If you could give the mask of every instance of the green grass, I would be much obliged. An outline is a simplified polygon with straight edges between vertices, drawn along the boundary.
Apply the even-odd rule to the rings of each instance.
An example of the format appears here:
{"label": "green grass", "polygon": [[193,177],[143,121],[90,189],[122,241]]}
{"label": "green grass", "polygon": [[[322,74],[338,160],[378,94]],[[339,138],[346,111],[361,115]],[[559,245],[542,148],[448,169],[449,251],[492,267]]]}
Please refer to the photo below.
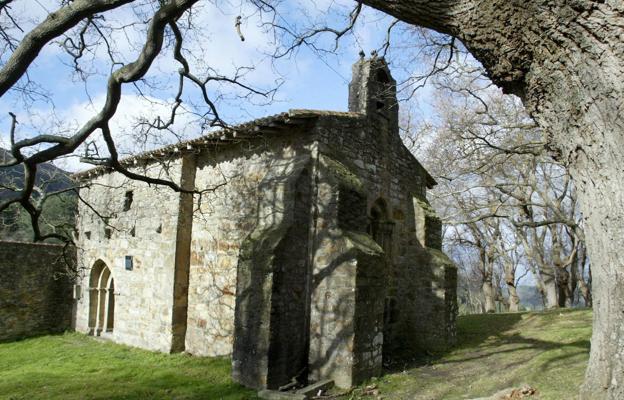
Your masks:
{"label": "green grass", "polygon": [[[466,316],[459,319],[459,342],[456,348],[443,355],[413,362],[374,381],[384,399],[446,400],[471,398],[489,395],[508,387],[527,384],[537,389],[541,400],[575,399],[587,363],[591,330],[591,310],[586,310]],[[230,361],[225,358],[206,358],[156,353],[101,341],[76,333],[48,336],[0,344],[0,399],[112,399],[255,399],[255,393],[232,382],[230,375]],[[357,398],[365,385],[352,392],[349,397]]]}
{"label": "green grass", "polygon": [[[538,390],[540,400],[575,399],[587,364],[591,332],[591,310],[558,310],[541,313],[525,313],[478,315],[460,317],[458,323],[458,346],[448,353],[435,358],[416,361],[374,381],[384,399],[444,400],[465,399],[489,396],[503,389],[527,384]],[[361,388],[353,392],[352,397],[357,398]]]}
{"label": "green grass", "polygon": [[48,400],[95,399],[225,399],[229,400],[256,399],[255,393],[236,384],[230,379],[230,361],[226,358],[211,358],[193,357],[181,354],[171,355],[137,349],[98,340],[76,333],[69,333],[62,335],[44,336],[20,341],[0,344],[0,399],[23,400],[44,399]]}

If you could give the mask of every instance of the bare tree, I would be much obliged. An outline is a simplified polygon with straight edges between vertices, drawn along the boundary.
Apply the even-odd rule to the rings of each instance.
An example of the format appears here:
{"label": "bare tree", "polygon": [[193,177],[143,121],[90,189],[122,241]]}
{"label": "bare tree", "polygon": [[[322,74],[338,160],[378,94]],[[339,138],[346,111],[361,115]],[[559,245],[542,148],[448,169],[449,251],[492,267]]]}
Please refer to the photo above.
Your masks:
{"label": "bare tree", "polygon": [[[442,120],[414,129],[407,128],[404,133],[407,143],[416,143],[418,139],[409,138],[410,133],[417,132],[421,144],[417,152],[440,183],[436,189],[434,202],[441,210],[446,223],[464,228],[453,230],[449,237],[451,246],[469,246],[479,252],[478,274],[482,277],[482,293],[486,313],[502,308],[518,311],[520,302],[516,288],[518,280],[531,273],[543,297],[546,309],[573,305],[577,276],[576,271],[572,272],[578,248],[584,245],[582,223],[573,185],[564,166],[554,161],[546,154],[541,132],[530,119],[519,102],[493,88],[479,66],[462,56],[450,61],[443,70],[429,80],[439,92],[437,107]],[[455,48],[455,54],[461,54],[461,48]],[[413,118],[405,117],[408,123]]]}

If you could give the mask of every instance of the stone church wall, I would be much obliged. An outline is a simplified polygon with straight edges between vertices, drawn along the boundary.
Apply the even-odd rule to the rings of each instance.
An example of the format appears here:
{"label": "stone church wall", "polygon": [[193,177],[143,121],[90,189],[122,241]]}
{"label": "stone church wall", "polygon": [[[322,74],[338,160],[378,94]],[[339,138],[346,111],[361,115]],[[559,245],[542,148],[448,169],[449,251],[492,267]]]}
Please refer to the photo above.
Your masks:
{"label": "stone church wall", "polygon": [[[310,160],[309,151],[304,148],[306,142],[297,132],[284,132],[272,137],[266,137],[252,144],[247,142],[202,153],[197,161],[196,188],[207,191],[200,198],[196,195],[191,248],[190,283],[189,288],[186,351],[193,354],[213,356],[232,354],[233,347],[238,265],[242,245],[252,236],[266,229],[273,229],[285,224],[285,215],[291,212],[294,182]],[[255,287],[271,289],[270,282],[263,285],[256,281]],[[303,245],[307,239],[306,234],[300,238]],[[268,329],[258,335],[270,334]],[[253,313],[260,313],[261,306],[257,304],[258,310]]]}
{"label": "stone church wall", "polygon": [[[89,186],[80,190],[80,195],[84,202],[79,202],[78,247],[81,273],[80,288],[81,296],[77,303],[76,330],[89,333],[89,280],[91,269],[100,259],[110,269],[114,280],[114,327],[112,332],[103,334],[118,342],[139,347],[167,352],[172,350],[173,291],[176,256],[180,194],[168,188],[130,180],[118,173],[108,173],[92,179]],[[139,172],[156,177],[165,177],[179,183],[183,158],[178,157],[167,163],[154,163],[145,168],[137,167]],[[132,257],[131,269],[126,268],[126,256]]]}
{"label": "stone church wall", "polygon": [[385,273],[382,249],[366,232],[366,197],[362,195],[363,185],[344,163],[326,154],[320,154],[318,163],[317,216],[314,241],[315,245],[312,282],[309,362],[311,379],[332,378],[338,387],[348,387],[381,373],[381,356],[382,326]]}
{"label": "stone church wall", "polygon": [[69,274],[75,261],[75,254],[70,249],[64,253],[64,247],[60,245],[1,241],[0,246],[0,341],[8,340],[48,333],[61,332],[71,328],[72,304],[72,285]]}
{"label": "stone church wall", "polygon": [[[377,303],[371,303],[360,309],[369,311],[359,312],[355,306],[353,334],[355,344],[352,375],[353,382],[359,382],[380,372],[382,358],[375,348],[359,348],[356,343],[380,343],[374,336],[379,329],[383,330],[383,358],[394,359],[428,351],[448,348],[455,341],[456,289],[456,268],[440,250],[441,242],[440,222],[426,200],[427,173],[411,155],[401,142],[397,132],[392,132],[386,118],[374,115],[368,119],[338,118],[320,120],[316,128],[320,143],[321,158],[332,160],[333,168],[344,171],[343,176],[353,175],[342,180],[351,183],[354,191],[359,193],[366,203],[358,208],[369,224],[368,229],[361,226],[354,231],[367,232],[384,249],[385,261],[378,259],[376,269],[363,262],[361,267],[354,263],[351,276],[358,277],[355,298],[371,300],[371,294],[376,292],[383,302],[380,312]],[[383,216],[379,233],[371,233],[372,209],[377,206],[383,208]],[[332,337],[318,335],[316,346],[327,348]],[[317,303],[335,294],[318,285],[325,293],[315,293]],[[336,245],[327,243],[328,249],[319,248],[318,253],[332,254]],[[351,216],[356,208],[352,204],[344,209]],[[326,262],[318,259],[315,268],[321,269]],[[340,221],[342,212],[338,209],[337,215],[329,216]],[[339,275],[328,275],[326,279],[335,281]],[[384,280],[383,287],[372,287],[380,281]],[[332,312],[321,308],[318,315]],[[330,190],[340,190],[335,183]],[[322,370],[332,367],[324,364]],[[315,304],[313,299],[313,322]],[[335,199],[331,204],[340,203]],[[336,283],[326,282],[325,286]]]}

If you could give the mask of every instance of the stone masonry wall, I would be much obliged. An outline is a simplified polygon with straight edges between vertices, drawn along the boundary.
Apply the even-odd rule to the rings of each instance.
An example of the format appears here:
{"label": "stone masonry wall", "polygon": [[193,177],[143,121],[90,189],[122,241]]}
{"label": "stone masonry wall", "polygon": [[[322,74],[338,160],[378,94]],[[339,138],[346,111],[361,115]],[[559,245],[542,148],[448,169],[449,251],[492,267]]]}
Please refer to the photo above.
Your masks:
{"label": "stone masonry wall", "polygon": [[[89,333],[89,278],[92,267],[100,260],[110,269],[114,280],[114,327],[112,333],[102,334],[117,342],[139,347],[167,352],[172,351],[173,292],[179,217],[180,194],[168,188],[130,180],[118,173],[110,173],[94,178],[88,187],[81,189],[80,195],[84,202],[79,202],[78,235],[78,257],[81,276],[81,296],[77,303],[76,330]],[[183,158],[177,157],[170,161],[150,164],[146,167],[136,166],[138,172],[179,182]],[[132,270],[125,269],[125,256],[132,256]]]}
{"label": "stone masonry wall", "polygon": [[[242,245],[255,237],[266,242],[260,247],[266,252],[265,257],[259,254],[253,254],[254,261],[260,261],[274,256],[269,244],[270,240],[262,235],[274,234],[276,242],[284,236],[292,217],[295,182],[310,160],[305,140],[295,130],[266,137],[253,143],[245,142],[238,145],[217,148],[200,156],[197,163],[196,186],[199,190],[209,189],[200,198],[196,197],[192,239],[186,346],[186,351],[192,354],[212,356],[231,354],[233,349],[236,298],[237,294],[237,274],[242,273],[240,279],[244,279],[245,274],[239,270],[239,256],[243,256]],[[266,282],[249,282],[253,289],[270,291],[273,277],[271,268]],[[262,312],[262,303],[252,302],[249,314],[259,316]],[[270,334],[270,322],[266,321],[266,331],[258,333],[258,340]],[[305,245],[308,235],[301,237],[301,245]],[[248,243],[249,251],[254,252],[252,243]],[[260,271],[264,266],[257,266],[254,271]],[[266,374],[268,365],[263,367]]]}
{"label": "stone masonry wall", "polygon": [[9,242],[1,241],[0,246],[0,341],[8,340],[53,332],[60,332],[71,328],[72,301],[72,283],[67,272],[72,270],[76,255],[70,249],[64,254],[62,245]]}
{"label": "stone masonry wall", "polygon": [[[368,213],[378,201],[385,205],[384,226],[389,232],[383,244],[386,260],[384,322],[384,356],[388,361],[415,353],[446,348],[454,343],[456,305],[454,301],[456,269],[443,253],[439,251],[441,242],[439,221],[426,201],[426,187],[428,180],[425,170],[413,157],[405,147],[388,119],[383,116],[373,116],[358,118],[336,118],[320,120],[316,127],[321,154],[343,162],[345,166],[361,183],[361,193],[366,197]],[[360,321],[363,327],[373,326],[373,321]],[[369,313],[368,318],[377,319],[376,313]],[[424,209],[418,216],[419,207]],[[367,296],[361,291],[362,297]]]}

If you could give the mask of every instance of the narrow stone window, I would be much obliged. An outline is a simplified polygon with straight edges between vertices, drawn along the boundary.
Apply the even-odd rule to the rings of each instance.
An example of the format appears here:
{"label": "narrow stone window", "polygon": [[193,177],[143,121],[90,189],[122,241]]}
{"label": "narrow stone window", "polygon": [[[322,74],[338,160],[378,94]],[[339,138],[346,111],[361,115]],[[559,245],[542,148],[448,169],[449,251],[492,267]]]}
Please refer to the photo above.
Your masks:
{"label": "narrow stone window", "polygon": [[389,76],[383,69],[379,69],[376,74],[376,79],[378,86],[376,96],[377,97],[376,104],[376,111],[384,111],[386,107],[386,99],[388,95],[387,91],[389,86],[390,80]]}
{"label": "narrow stone window", "polygon": [[111,239],[112,235],[112,229],[108,228],[105,228],[104,233],[106,239]]}
{"label": "narrow stone window", "polygon": [[338,223],[340,228],[343,229],[357,231],[365,231],[367,222],[366,211],[366,199],[363,195],[352,189],[347,187],[340,187],[338,198]]}
{"label": "narrow stone window", "polygon": [[156,228],[156,233],[161,234],[162,232],[162,224],[158,224],[160,225]]}
{"label": "narrow stone window", "polygon": [[380,198],[381,199],[376,200],[370,211],[369,223],[367,231],[370,236],[379,244],[386,254],[387,258],[391,256],[392,242],[392,236],[394,227],[394,223],[390,220],[387,206],[384,200]]}
{"label": "narrow stone window", "polygon": [[91,238],[91,232],[89,231],[85,231],[84,233],[87,240],[90,240]]}
{"label": "narrow stone window", "polygon": [[124,205],[123,210],[126,211],[130,210],[133,200],[133,191],[126,191],[125,194]]}
{"label": "narrow stone window", "polygon": [[136,228],[134,225],[130,231],[130,235],[133,237],[137,236],[136,235]]}
{"label": "narrow stone window", "polygon": [[384,305],[384,324],[393,324],[399,321],[398,314],[397,299],[394,297],[386,297]]}

